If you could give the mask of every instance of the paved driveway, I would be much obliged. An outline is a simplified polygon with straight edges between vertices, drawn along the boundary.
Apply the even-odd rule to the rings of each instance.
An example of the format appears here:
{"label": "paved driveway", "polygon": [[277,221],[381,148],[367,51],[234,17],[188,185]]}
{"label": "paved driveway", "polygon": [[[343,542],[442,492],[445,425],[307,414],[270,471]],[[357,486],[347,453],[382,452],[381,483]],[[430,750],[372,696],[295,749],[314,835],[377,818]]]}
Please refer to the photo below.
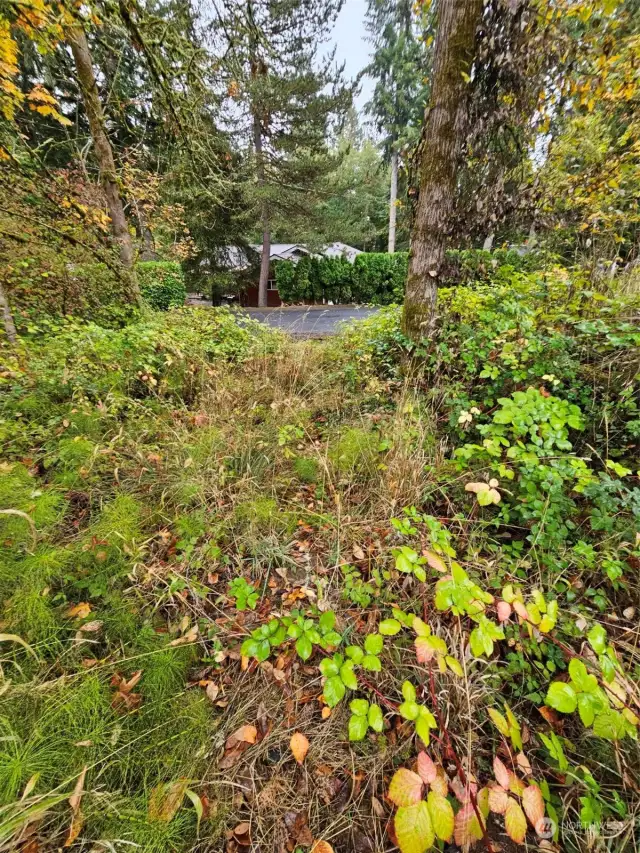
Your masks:
{"label": "paved driveway", "polygon": [[244,309],[249,316],[273,327],[279,328],[291,334],[314,337],[336,334],[338,325],[342,322],[357,319],[363,319],[377,312],[377,308],[349,306],[299,306],[268,309],[260,309],[254,308]]}

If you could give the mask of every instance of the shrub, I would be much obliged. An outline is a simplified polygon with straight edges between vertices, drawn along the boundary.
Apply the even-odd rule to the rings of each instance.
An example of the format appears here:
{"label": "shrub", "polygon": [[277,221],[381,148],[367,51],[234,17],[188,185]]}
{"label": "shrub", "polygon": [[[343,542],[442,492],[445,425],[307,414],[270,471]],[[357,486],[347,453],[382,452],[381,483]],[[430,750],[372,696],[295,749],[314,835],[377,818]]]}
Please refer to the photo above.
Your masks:
{"label": "shrub", "polygon": [[[319,301],[367,303],[377,305],[387,305],[403,302],[408,266],[408,252],[387,253],[359,253],[352,265],[344,258],[306,257],[295,263],[291,261],[280,261],[275,264],[275,274],[281,299],[285,302]],[[447,252],[444,274],[445,284],[452,286],[470,285],[474,283],[506,284],[515,272],[532,272],[540,270],[549,264],[549,256],[541,252],[521,253],[514,249],[498,249],[492,252],[481,250],[452,250]]]}
{"label": "shrub", "polygon": [[136,271],[141,292],[145,300],[154,308],[158,310],[167,310],[172,307],[177,307],[183,305],[186,297],[186,291],[182,269],[178,262],[162,261],[145,261],[136,263]]}

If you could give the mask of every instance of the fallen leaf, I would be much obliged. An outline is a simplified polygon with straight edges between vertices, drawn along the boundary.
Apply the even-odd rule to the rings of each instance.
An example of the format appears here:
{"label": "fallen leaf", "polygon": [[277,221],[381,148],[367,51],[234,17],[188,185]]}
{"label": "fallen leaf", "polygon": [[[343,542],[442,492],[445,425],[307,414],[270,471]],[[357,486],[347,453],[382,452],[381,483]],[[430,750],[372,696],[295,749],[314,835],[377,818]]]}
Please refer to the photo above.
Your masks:
{"label": "fallen leaf", "polygon": [[206,688],[206,694],[210,701],[215,702],[216,699],[219,693],[219,687],[213,682],[209,682]]}
{"label": "fallen leaf", "polygon": [[87,602],[81,602],[73,606],[68,609],[66,615],[71,618],[77,618],[82,619],[87,617],[92,611],[90,604]]}
{"label": "fallen leaf", "polygon": [[225,746],[226,749],[232,749],[238,744],[242,742],[255,745],[258,733],[256,726],[248,724],[250,725],[243,725],[228,737]]}
{"label": "fallen leaf", "polygon": [[290,748],[292,753],[298,764],[302,764],[307,754],[309,747],[309,740],[301,733],[297,732],[291,737],[290,744]]}
{"label": "fallen leaf", "polygon": [[314,842],[311,853],[334,853],[333,847],[327,842],[323,840],[319,840]]}
{"label": "fallen leaf", "polygon": [[365,554],[362,548],[354,544],[353,551],[353,555],[357,561],[365,560]]}
{"label": "fallen leaf", "polygon": [[293,812],[291,811],[284,814],[284,822],[288,832],[294,842],[306,847],[313,845],[313,836],[308,826],[308,820],[306,812]]}
{"label": "fallen leaf", "polygon": [[372,808],[377,817],[384,818],[386,813],[384,807],[380,801],[374,796],[372,796],[371,799]]}

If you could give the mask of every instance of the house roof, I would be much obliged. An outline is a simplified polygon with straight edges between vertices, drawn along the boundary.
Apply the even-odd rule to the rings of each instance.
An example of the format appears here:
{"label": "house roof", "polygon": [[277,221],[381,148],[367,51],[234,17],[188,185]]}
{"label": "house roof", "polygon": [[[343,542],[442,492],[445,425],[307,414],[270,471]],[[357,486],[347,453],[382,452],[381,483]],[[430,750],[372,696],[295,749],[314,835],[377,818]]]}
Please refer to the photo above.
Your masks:
{"label": "house roof", "polygon": [[[250,259],[246,250],[238,246],[226,246],[219,251],[218,262],[221,266],[231,270],[238,270],[246,268],[250,263]],[[312,254],[311,250],[303,244],[297,243],[273,243],[270,247],[270,260],[297,260],[300,256]],[[357,255],[361,253],[359,249],[340,242],[334,242],[321,249],[317,254],[327,257],[344,257],[352,263]],[[251,244],[249,248],[259,254],[262,252],[262,244]]]}

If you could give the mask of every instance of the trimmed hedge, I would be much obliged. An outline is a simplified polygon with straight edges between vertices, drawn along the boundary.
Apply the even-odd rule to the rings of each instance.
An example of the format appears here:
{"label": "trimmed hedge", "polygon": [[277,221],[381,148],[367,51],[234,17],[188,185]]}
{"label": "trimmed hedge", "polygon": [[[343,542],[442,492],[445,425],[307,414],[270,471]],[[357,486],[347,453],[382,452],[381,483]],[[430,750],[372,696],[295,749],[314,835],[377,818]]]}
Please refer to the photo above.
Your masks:
{"label": "trimmed hedge", "polygon": [[177,307],[184,304],[186,297],[186,290],[182,268],[180,263],[171,261],[141,261],[136,264],[136,271],[142,296],[150,306],[157,310],[167,310],[172,307]]}
{"label": "trimmed hedge", "polygon": [[[408,265],[408,252],[392,253],[360,253],[352,264],[341,258],[306,257],[295,263],[288,261],[278,261],[275,265],[275,276],[281,300],[288,303],[303,302],[363,303],[386,305],[403,302]],[[516,271],[528,272],[540,269],[548,263],[548,257],[539,252],[522,254],[515,250],[499,249],[492,252],[481,250],[452,250],[447,252],[443,283],[448,286],[469,284],[475,281],[484,283],[499,282]]]}

